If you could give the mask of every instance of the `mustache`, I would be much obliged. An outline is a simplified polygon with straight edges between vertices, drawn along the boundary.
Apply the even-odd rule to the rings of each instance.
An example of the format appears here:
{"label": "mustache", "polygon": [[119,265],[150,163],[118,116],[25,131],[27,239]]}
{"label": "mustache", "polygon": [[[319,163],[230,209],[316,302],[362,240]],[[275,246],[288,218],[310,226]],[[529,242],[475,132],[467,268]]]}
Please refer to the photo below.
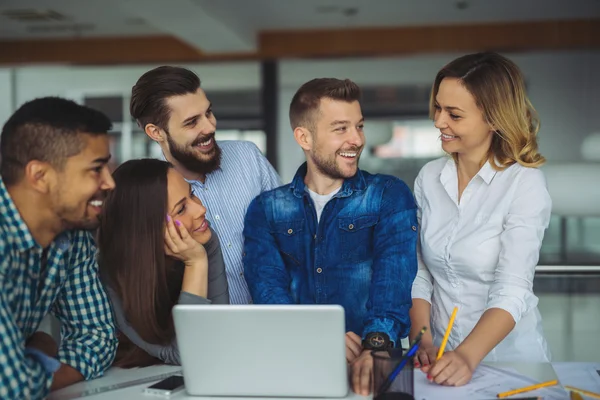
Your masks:
{"label": "mustache", "polygon": [[215,137],[215,132],[213,132],[206,135],[201,135],[196,138],[191,144],[191,146],[196,146],[203,142]]}
{"label": "mustache", "polygon": [[363,149],[364,146],[356,147],[358,146],[353,146],[346,149],[342,149],[338,152],[358,152]]}
{"label": "mustache", "polygon": [[104,201],[107,198],[108,192],[106,189],[95,194],[90,200],[91,201],[96,200],[100,200]]}

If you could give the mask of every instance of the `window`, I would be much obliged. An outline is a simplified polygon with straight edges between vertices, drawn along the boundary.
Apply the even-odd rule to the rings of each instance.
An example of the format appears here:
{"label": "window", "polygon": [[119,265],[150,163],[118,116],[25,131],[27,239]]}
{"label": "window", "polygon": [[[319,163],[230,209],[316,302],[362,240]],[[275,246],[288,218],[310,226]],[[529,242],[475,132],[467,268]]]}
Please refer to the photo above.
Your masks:
{"label": "window", "polygon": [[435,128],[430,120],[412,120],[396,121],[391,124],[390,140],[385,143],[373,147],[373,156],[379,158],[436,158],[444,155],[439,138],[440,134],[439,130]]}

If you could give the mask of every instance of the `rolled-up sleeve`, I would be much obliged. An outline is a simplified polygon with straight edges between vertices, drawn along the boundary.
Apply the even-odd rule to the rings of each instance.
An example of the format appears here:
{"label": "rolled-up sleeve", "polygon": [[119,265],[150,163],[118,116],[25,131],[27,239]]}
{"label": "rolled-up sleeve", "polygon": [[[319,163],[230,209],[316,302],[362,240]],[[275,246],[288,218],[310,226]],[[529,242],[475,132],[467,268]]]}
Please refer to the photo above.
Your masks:
{"label": "rolled-up sleeve", "polygon": [[417,256],[418,268],[416,277],[412,287],[412,297],[413,299],[417,298],[425,300],[431,303],[433,288],[433,278],[427,267],[423,261],[421,251],[421,247],[420,230],[422,214],[422,209],[423,199],[422,201],[423,191],[422,185],[423,179],[423,171],[422,169],[415,181],[414,188],[414,194],[417,207],[417,220],[419,228],[419,233],[417,243]]}
{"label": "rolled-up sleeve", "polygon": [[500,237],[501,249],[493,283],[490,287],[486,309],[497,308],[502,309],[510,313],[516,323],[531,309],[537,305],[537,299],[533,293],[533,280],[545,229],[549,226],[552,204],[543,173],[537,169],[525,169],[516,187],[515,195],[504,223],[504,229]]}
{"label": "rolled-up sleeve", "polygon": [[59,361],[72,367],[79,371],[86,380],[101,376],[105,370],[109,368],[112,363],[116,353],[117,342],[112,312],[109,300],[99,279],[93,238],[87,232],[79,232],[74,238],[72,248],[73,253],[69,260],[74,264],[69,270],[69,275],[60,293],[53,309],[53,313],[61,322],[61,342],[58,354]]}

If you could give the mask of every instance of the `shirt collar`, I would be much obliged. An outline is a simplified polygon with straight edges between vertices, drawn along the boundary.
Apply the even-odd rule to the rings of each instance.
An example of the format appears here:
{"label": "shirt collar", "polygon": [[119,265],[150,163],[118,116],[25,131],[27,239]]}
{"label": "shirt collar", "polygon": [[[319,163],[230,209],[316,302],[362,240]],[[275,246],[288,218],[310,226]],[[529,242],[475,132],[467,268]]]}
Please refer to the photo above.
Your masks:
{"label": "shirt collar", "polygon": [[[442,170],[440,176],[440,181],[444,186],[452,180],[457,181],[457,169],[456,164],[453,158],[449,157],[448,161]],[[476,175],[480,177],[488,186],[495,176],[498,171],[493,168],[491,164],[488,160],[481,168]]]}
{"label": "shirt collar", "polygon": [[[366,181],[360,169],[357,169],[357,173],[353,177],[345,179],[340,191],[336,195],[336,197],[346,197],[351,195],[355,191],[360,191],[366,189]],[[297,171],[290,185],[290,188],[296,197],[302,197],[306,193],[304,179],[307,172],[307,163],[304,162]]]}
{"label": "shirt collar", "polygon": [[0,177],[0,212],[4,223],[8,228],[11,235],[11,239],[16,246],[18,250],[22,252],[38,246],[26,224],[22,218],[13,201],[9,194],[7,189],[2,179]]}
{"label": "shirt collar", "polygon": [[498,171],[493,168],[491,164],[488,159],[479,171],[477,175],[479,175],[487,185],[489,185],[495,176]]}

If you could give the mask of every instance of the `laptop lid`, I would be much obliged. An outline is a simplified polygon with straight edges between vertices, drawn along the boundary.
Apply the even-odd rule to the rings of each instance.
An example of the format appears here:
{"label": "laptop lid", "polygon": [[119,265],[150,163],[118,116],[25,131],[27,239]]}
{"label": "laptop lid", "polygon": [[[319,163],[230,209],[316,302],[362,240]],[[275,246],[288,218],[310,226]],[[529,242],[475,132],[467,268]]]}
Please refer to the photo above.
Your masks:
{"label": "laptop lid", "polygon": [[173,312],[177,341],[180,353],[186,390],[190,395],[207,396],[262,396],[285,397],[345,397],[349,391],[347,365],[345,355],[345,330],[344,309],[337,305],[175,305]]}

